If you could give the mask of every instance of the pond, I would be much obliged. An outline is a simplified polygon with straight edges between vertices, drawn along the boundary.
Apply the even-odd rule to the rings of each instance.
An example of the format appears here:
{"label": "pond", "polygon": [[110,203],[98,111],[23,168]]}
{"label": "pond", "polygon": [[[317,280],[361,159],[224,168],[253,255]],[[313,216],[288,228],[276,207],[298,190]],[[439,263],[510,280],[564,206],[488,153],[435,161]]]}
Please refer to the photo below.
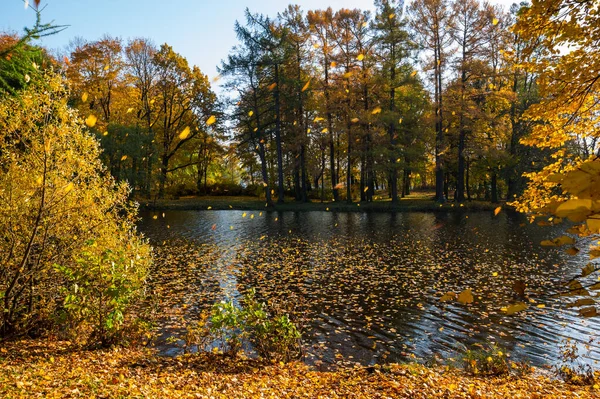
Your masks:
{"label": "pond", "polygon": [[[365,365],[414,359],[425,361],[456,358],[461,351],[496,344],[515,361],[526,361],[535,366],[557,365],[562,342],[568,338],[580,342],[589,364],[600,360],[600,348],[595,336],[600,330],[598,318],[583,319],[576,308],[566,308],[565,303],[572,299],[558,298],[554,294],[563,290],[562,282],[578,275],[588,259],[584,249],[576,256],[567,255],[563,249],[541,247],[538,242],[561,233],[558,228],[531,225],[520,215],[503,212],[496,216],[491,212],[452,212],[368,213],[217,211],[193,211],[144,212],[138,227],[156,248],[158,273],[152,282],[162,302],[161,337],[177,336],[183,322],[215,302],[226,298],[239,299],[240,294],[252,288],[269,304],[286,310],[303,329],[303,341],[306,352],[305,361],[311,364],[359,363]],[[469,287],[476,300],[468,305],[438,300],[446,292],[459,293]],[[529,303],[526,310],[510,316],[501,310],[520,300]],[[174,355],[179,347],[164,340],[158,345],[163,354]],[[519,296],[514,285],[526,283],[525,297]]]}

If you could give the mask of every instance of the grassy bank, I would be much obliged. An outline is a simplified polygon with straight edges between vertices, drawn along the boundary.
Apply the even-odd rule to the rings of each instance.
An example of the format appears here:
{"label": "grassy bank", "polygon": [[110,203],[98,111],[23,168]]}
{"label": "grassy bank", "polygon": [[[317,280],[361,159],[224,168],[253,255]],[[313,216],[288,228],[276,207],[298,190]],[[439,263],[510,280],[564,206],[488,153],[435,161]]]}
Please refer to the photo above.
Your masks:
{"label": "grassy bank", "polygon": [[158,357],[151,350],[125,349],[78,351],[64,342],[20,341],[0,347],[0,397],[12,398],[31,397],[62,398],[125,398],[367,398],[591,398],[600,393],[597,388],[574,386],[539,376],[472,378],[455,369],[426,367],[417,365],[392,365],[381,368],[342,369],[335,372],[316,371],[300,363],[263,365],[251,360],[232,359],[214,355],[188,355],[175,358]]}
{"label": "grassy bank", "polygon": [[[283,204],[274,204],[270,209],[280,211],[324,211],[347,212],[394,212],[417,211],[492,211],[500,205],[482,201],[474,201],[457,204],[450,202],[441,205],[433,201],[430,193],[418,193],[402,198],[397,205],[393,205],[390,200],[379,200],[371,202],[353,203],[341,202],[326,202],[314,201],[307,203],[296,202],[291,198],[287,198]],[[263,210],[267,209],[265,201],[256,197],[242,196],[203,196],[199,197],[184,197],[177,199],[162,199],[152,200],[138,199],[142,209],[153,210],[225,210],[229,209],[246,210]]]}

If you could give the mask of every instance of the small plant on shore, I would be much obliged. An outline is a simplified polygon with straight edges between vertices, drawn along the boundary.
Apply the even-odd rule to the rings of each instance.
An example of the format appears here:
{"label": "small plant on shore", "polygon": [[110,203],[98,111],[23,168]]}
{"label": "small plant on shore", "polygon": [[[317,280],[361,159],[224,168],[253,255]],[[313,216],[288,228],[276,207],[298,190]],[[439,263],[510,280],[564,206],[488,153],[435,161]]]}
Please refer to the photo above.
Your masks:
{"label": "small plant on shore", "polygon": [[[301,350],[300,340],[301,335],[296,326],[285,314],[270,315],[266,308],[266,305],[256,299],[255,293],[252,289],[243,299],[241,307],[235,305],[233,301],[225,301],[217,303],[213,306],[209,317],[188,329],[188,336],[193,340],[203,336],[203,342],[206,343],[206,332],[209,331],[213,339],[221,343],[223,352],[233,355],[237,354],[241,349],[250,345],[262,359],[270,360],[289,361],[300,356]],[[211,324],[207,331],[206,327],[207,323]]]}
{"label": "small plant on shore", "polygon": [[498,347],[494,345],[487,348],[485,348],[474,350],[469,349],[465,351],[460,360],[463,369],[469,374],[476,376],[497,376],[510,374],[511,369],[511,365],[505,353]]}
{"label": "small plant on shore", "polygon": [[569,384],[578,385],[597,385],[600,381],[600,372],[591,367],[589,364],[585,364],[581,361],[584,356],[579,353],[578,343],[570,339],[566,339],[561,344],[560,348],[561,364],[556,367],[556,372],[559,377]]}

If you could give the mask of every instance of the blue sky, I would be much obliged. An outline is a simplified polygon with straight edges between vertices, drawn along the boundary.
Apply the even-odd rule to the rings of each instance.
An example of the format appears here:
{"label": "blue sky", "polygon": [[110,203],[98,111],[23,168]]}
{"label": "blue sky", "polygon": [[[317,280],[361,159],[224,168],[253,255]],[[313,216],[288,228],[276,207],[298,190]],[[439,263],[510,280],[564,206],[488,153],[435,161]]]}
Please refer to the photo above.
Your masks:
{"label": "blue sky", "polygon": [[[199,66],[202,71],[212,77],[216,76],[216,67],[227,55],[231,47],[237,43],[233,29],[235,20],[244,20],[244,11],[247,6],[253,12],[274,16],[285,9],[289,2],[278,0],[261,0],[253,2],[238,0],[198,0],[192,1],[168,0],[41,0],[41,7],[46,6],[42,15],[44,21],[53,21],[57,24],[71,25],[66,30],[54,36],[43,39],[42,44],[50,48],[63,48],[75,37],[79,36],[89,40],[96,40],[106,33],[126,39],[136,37],[149,37],[158,45],[166,42],[172,46],[174,50],[187,58],[190,63]],[[35,14],[31,9],[25,10],[23,0],[0,0],[0,31],[22,31],[23,27],[32,25],[35,21]],[[352,8],[373,9],[373,2],[369,0],[297,0],[292,2],[298,4],[305,10],[331,7],[336,10],[343,7]]]}
{"label": "blue sky", "polygon": [[[303,10],[320,9],[330,6],[335,10],[343,7],[348,8],[374,9],[373,0],[298,0],[294,1],[268,0],[260,0],[253,2],[245,0],[197,0],[193,1],[165,0],[41,0],[41,7],[45,7],[42,15],[45,22],[53,21],[57,24],[70,25],[65,31],[42,40],[41,44],[51,49],[62,49],[75,37],[81,37],[88,40],[96,40],[106,33],[124,39],[139,37],[149,37],[158,45],[166,42],[211,78],[216,75],[216,67],[236,42],[233,27],[236,20],[243,21],[245,8],[249,7],[252,12],[274,16],[285,9],[289,2],[299,4]],[[31,26],[35,20],[35,13],[30,9],[25,11],[23,0],[0,0],[0,31],[21,32],[24,27]],[[513,1],[509,0],[499,0],[507,7]]]}

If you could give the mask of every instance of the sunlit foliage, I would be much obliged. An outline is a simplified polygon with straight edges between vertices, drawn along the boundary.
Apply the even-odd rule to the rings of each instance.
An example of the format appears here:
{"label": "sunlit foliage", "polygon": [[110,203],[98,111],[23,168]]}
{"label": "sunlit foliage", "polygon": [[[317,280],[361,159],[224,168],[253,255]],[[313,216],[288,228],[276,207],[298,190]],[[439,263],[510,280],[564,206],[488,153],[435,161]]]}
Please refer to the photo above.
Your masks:
{"label": "sunlit foliage", "polygon": [[142,292],[150,259],[150,248],[136,233],[134,226],[135,208],[127,200],[129,189],[125,183],[118,184],[107,174],[99,159],[99,144],[88,132],[77,112],[67,106],[68,91],[62,78],[49,72],[41,72],[38,77],[15,97],[4,97],[0,101],[0,229],[2,236],[0,243],[0,331],[3,335],[59,328],[57,322],[61,321],[60,331],[78,336],[84,342],[107,344],[116,339],[124,326],[131,324],[133,316],[129,310],[131,304]]}

